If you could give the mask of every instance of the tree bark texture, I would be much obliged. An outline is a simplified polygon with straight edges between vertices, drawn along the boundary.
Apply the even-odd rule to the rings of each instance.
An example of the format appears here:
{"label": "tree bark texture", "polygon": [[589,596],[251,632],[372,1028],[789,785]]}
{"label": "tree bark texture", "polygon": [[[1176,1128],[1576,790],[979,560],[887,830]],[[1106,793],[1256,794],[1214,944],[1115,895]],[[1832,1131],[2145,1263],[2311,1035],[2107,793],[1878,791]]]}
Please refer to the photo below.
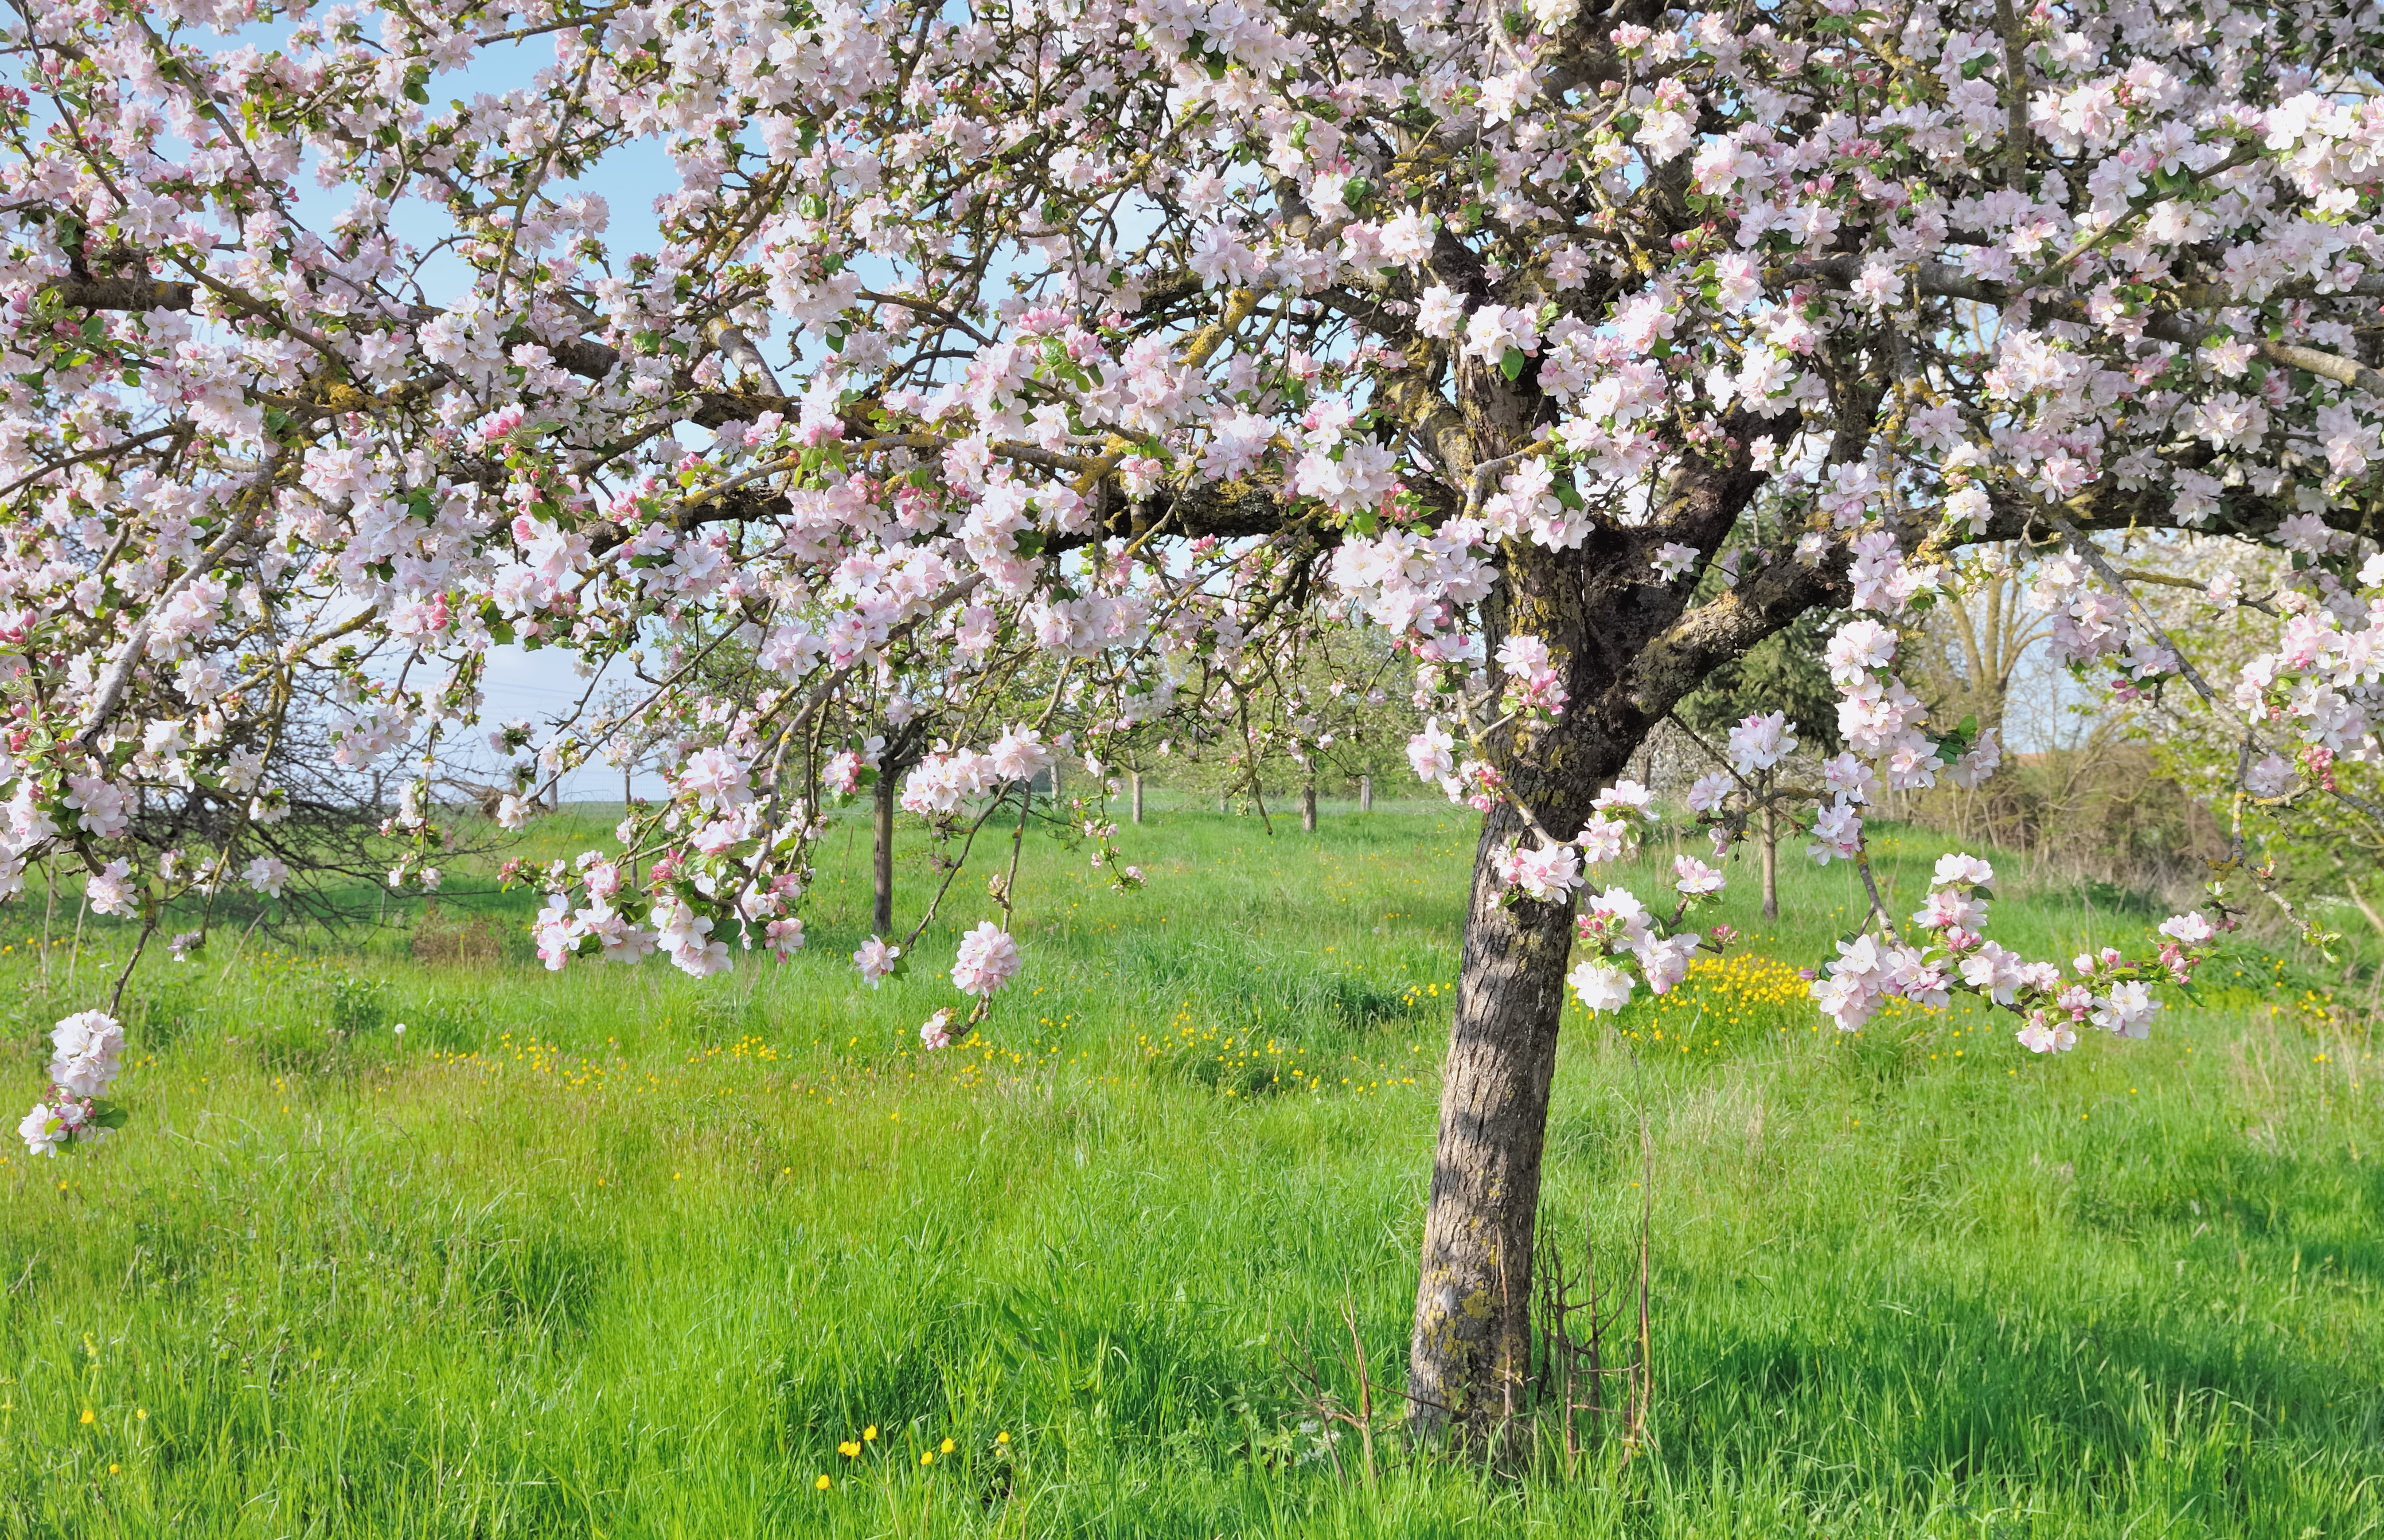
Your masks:
{"label": "tree bark texture", "polygon": [[1301,825],[1304,832],[1314,833],[1317,828],[1317,806],[1316,787],[1311,780],[1303,784],[1300,797]]}
{"label": "tree bark texture", "polygon": [[1134,825],[1140,826],[1144,821],[1144,789],[1142,774],[1138,771],[1129,772],[1131,821]]}
{"label": "tree bark texture", "polygon": [[1372,784],[1371,776],[1361,776],[1359,779],[1359,811],[1362,813],[1370,813],[1372,810]]}

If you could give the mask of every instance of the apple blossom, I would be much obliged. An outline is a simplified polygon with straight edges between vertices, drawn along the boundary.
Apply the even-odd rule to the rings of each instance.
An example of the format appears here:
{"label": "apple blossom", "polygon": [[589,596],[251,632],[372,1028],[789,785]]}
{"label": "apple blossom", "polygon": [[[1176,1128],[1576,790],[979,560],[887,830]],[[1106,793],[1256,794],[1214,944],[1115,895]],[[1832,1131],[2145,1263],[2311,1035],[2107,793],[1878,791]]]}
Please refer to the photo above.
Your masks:
{"label": "apple blossom", "polygon": [[1574,967],[1566,980],[1583,1006],[1594,1012],[1617,1012],[1629,1003],[1633,991],[1633,980],[1627,972],[1611,964],[1592,960],[1584,960]]}
{"label": "apple blossom", "polygon": [[1002,988],[1020,967],[1019,950],[1009,934],[988,919],[962,937],[951,975],[953,986],[965,994],[987,998]]}

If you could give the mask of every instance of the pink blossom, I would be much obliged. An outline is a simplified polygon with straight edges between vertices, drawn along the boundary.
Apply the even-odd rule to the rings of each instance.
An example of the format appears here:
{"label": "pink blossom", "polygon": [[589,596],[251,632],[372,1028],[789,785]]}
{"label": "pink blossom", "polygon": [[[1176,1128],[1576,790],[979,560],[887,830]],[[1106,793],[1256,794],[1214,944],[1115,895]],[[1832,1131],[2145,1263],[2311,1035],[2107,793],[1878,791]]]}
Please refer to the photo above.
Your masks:
{"label": "pink blossom", "polygon": [[1003,987],[1017,972],[1022,962],[1013,938],[991,920],[984,921],[962,938],[951,975],[954,986],[965,993],[987,998]]}
{"label": "pink blossom", "polygon": [[878,937],[873,937],[864,940],[852,956],[853,962],[866,983],[874,989],[892,974],[902,954],[901,949]]}
{"label": "pink blossom", "polygon": [[1682,855],[1674,857],[1675,888],[1683,895],[1694,898],[1719,894],[1724,887],[1725,877],[1721,872],[1693,857]]}

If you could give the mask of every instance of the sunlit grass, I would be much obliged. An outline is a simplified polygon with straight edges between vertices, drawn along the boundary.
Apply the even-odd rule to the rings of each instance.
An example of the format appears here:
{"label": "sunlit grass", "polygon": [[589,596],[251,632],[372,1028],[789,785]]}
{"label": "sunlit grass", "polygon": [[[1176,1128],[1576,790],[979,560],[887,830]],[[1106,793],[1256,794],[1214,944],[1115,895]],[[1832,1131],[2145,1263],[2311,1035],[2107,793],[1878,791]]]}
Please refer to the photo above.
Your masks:
{"label": "sunlit grass", "polygon": [[[987,911],[968,881],[902,979],[869,990],[845,963],[867,913],[865,831],[829,838],[805,957],[699,984],[660,967],[544,974],[510,933],[533,899],[453,895],[504,917],[506,958],[483,967],[414,963],[398,937],[343,952],[260,932],[185,964],[148,961],[129,989],[130,1131],[90,1155],[0,1162],[0,1533],[41,1535],[1472,1534],[2357,1534],[2384,1521],[2384,1138],[2360,993],[2287,957],[2231,952],[2142,1045],[2092,1037],[2071,1056],[2037,1060],[1976,1008],[1882,1012],[1858,1038],[1818,1029],[1797,978],[1862,912],[1849,874],[1792,869],[1776,927],[1734,890],[1718,916],[1749,934],[1669,994],[1600,1021],[1569,1006],[1547,1157],[1546,1234],[1618,1269],[1636,1238],[1644,1112],[1653,1152],[1657,1404],[1652,1451],[1570,1479],[1533,1457],[1503,1472],[1401,1456],[1370,1486],[1326,1444],[1271,1347],[1289,1326],[1322,1343],[1350,1299],[1380,1386],[1400,1376],[1472,834],[1446,809],[1328,816],[1319,836],[1171,807],[1128,842],[1154,883],[1134,898],[1109,893],[1078,852],[1031,843],[1019,925],[1028,969],[978,1037],[937,1054],[918,1046],[958,932]],[[92,1000],[125,938],[67,908],[43,950],[34,911],[0,945],[13,1078],[30,1103],[47,1021]],[[2014,872],[1991,928],[2010,944],[2059,957],[2149,925],[2030,890]],[[1912,907],[1938,843],[1891,829],[1883,878]],[[569,853],[600,838],[602,810],[534,828],[540,853]],[[901,910],[913,913],[925,867],[906,848]]]}

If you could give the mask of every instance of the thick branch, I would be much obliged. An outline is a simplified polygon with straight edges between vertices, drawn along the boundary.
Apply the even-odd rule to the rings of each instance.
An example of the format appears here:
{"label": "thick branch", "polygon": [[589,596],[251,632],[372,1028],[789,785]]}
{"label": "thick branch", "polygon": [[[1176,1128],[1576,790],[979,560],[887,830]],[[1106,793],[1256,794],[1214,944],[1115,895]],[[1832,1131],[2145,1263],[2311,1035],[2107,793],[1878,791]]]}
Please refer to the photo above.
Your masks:
{"label": "thick branch", "polygon": [[1702,683],[1710,672],[1794,621],[1807,611],[1822,603],[1843,604],[1850,601],[1843,546],[1834,544],[1811,565],[1794,558],[1775,559],[1708,602],[1691,610],[1645,648],[1632,674],[1631,704],[1651,720],[1659,719]]}

